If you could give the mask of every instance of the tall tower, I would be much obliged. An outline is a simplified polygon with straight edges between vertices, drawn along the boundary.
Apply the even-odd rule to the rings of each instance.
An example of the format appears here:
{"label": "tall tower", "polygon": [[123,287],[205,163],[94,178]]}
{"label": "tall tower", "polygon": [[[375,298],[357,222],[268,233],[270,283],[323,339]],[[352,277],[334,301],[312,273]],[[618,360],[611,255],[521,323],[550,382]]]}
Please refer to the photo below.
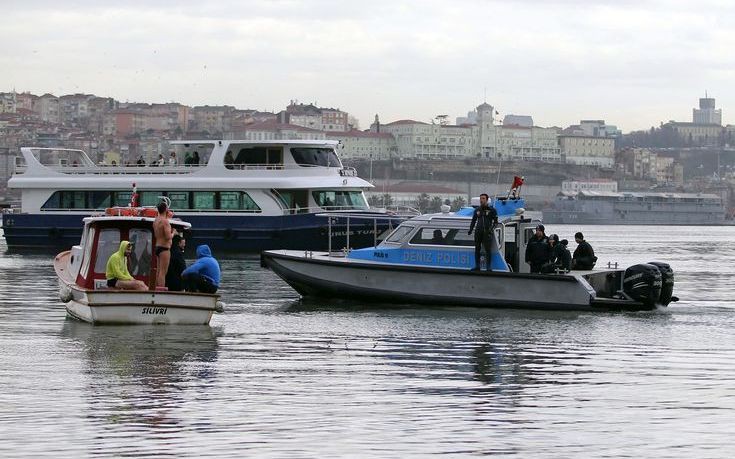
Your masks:
{"label": "tall tower", "polygon": [[496,127],[494,123],[495,108],[484,102],[477,107],[477,149],[482,158],[495,158],[497,154],[496,135]]}
{"label": "tall tower", "polygon": [[712,124],[721,125],[722,123],[721,109],[715,109],[715,99],[707,97],[707,93],[704,98],[699,98],[699,109],[693,109],[693,124]]}

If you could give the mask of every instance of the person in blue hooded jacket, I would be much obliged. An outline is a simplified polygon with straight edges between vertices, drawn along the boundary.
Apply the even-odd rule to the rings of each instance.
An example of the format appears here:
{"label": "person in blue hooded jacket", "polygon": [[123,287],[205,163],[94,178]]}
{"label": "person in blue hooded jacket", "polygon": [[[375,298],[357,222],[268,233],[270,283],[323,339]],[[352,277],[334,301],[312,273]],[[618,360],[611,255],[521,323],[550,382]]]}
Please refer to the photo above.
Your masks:
{"label": "person in blue hooded jacket", "polygon": [[221,273],[219,264],[216,259],[212,257],[211,251],[208,245],[199,245],[196,250],[197,260],[189,267],[184,270],[181,275],[184,288],[187,292],[216,293],[219,286]]}

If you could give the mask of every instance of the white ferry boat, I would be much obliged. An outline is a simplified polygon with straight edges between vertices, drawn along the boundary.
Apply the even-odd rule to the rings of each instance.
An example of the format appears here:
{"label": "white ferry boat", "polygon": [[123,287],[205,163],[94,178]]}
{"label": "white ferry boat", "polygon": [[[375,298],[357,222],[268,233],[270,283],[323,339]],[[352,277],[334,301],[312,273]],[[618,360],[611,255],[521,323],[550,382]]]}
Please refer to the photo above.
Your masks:
{"label": "white ferry boat", "polygon": [[153,206],[164,196],[170,200],[173,212],[192,223],[195,229],[188,236],[193,244],[207,243],[214,250],[253,252],[274,248],[320,250],[327,248],[327,219],[317,215],[326,212],[338,216],[345,212],[358,212],[381,217],[377,221],[348,226],[345,219],[331,219],[333,234],[349,240],[351,247],[365,247],[374,244],[375,235],[397,225],[403,218],[395,212],[370,210],[363,192],[373,185],[358,177],[354,168],[344,167],[336,152],[338,142],[325,140],[286,140],[258,141],[226,140],[186,140],[169,142],[180,163],[160,165],[116,165],[95,164],[84,151],[78,150],[22,147],[22,160],[17,165],[8,187],[21,190],[21,208],[3,214],[4,233],[9,248],[32,247],[66,247],[79,241],[83,217],[109,207],[124,206],[130,202],[133,184],[137,185],[140,206]]}

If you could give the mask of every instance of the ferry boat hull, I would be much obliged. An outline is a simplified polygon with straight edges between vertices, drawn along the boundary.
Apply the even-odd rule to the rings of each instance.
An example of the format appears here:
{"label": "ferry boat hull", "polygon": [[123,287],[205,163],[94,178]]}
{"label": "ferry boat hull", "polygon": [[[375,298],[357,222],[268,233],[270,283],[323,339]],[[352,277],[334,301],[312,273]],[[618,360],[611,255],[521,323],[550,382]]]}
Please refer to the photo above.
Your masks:
{"label": "ferry boat hull", "polygon": [[[227,217],[207,215],[188,215],[184,217],[196,228],[188,232],[187,238],[190,245],[207,244],[215,251],[256,253],[261,251],[281,248],[297,250],[328,250],[327,219],[313,214],[275,217],[261,216],[254,219],[247,217]],[[57,215],[3,214],[4,236],[10,249],[35,248],[60,249],[78,243],[82,233],[82,220],[87,215]],[[379,218],[376,224],[351,221],[349,230],[351,247],[360,248],[374,245],[375,236],[398,225],[404,218],[375,213]],[[343,223],[332,224],[332,243],[346,245],[347,226]]]}
{"label": "ferry boat hull", "polygon": [[597,298],[596,291],[592,285],[604,285],[607,279],[621,274],[619,270],[578,271],[567,274],[548,275],[506,272],[478,272],[460,269],[405,265],[394,265],[353,260],[325,253],[280,250],[263,252],[262,262],[304,297],[323,297],[357,301],[371,301],[392,304],[423,304],[457,306],[490,307],[567,310],[648,310],[657,307],[638,302],[608,298]]}

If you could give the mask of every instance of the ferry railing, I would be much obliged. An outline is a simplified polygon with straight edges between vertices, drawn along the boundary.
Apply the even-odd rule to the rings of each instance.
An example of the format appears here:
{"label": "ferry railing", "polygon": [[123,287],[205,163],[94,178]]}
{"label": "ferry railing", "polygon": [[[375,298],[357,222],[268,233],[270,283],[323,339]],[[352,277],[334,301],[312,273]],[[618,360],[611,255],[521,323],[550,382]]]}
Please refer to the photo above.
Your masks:
{"label": "ferry railing", "polygon": [[[67,165],[61,166],[42,164],[45,167],[53,171],[70,175],[173,175],[177,175],[190,174],[207,166],[205,165],[156,166],[123,166],[102,164],[91,166],[71,166]],[[16,165],[14,171],[17,174],[23,174],[28,167],[24,165]]]}
{"label": "ferry railing", "polygon": [[373,224],[373,235],[374,243],[373,247],[377,247],[378,243],[378,231],[377,224],[378,220],[388,220],[389,231],[393,230],[393,220],[401,217],[389,214],[381,215],[373,215],[342,213],[332,213],[327,212],[323,213],[317,213],[316,216],[321,217],[327,217],[328,223],[328,256],[332,257],[332,229],[333,219],[337,219],[342,218],[346,219],[346,247],[343,249],[346,254],[351,250],[350,243],[350,219],[367,220],[372,220]]}

